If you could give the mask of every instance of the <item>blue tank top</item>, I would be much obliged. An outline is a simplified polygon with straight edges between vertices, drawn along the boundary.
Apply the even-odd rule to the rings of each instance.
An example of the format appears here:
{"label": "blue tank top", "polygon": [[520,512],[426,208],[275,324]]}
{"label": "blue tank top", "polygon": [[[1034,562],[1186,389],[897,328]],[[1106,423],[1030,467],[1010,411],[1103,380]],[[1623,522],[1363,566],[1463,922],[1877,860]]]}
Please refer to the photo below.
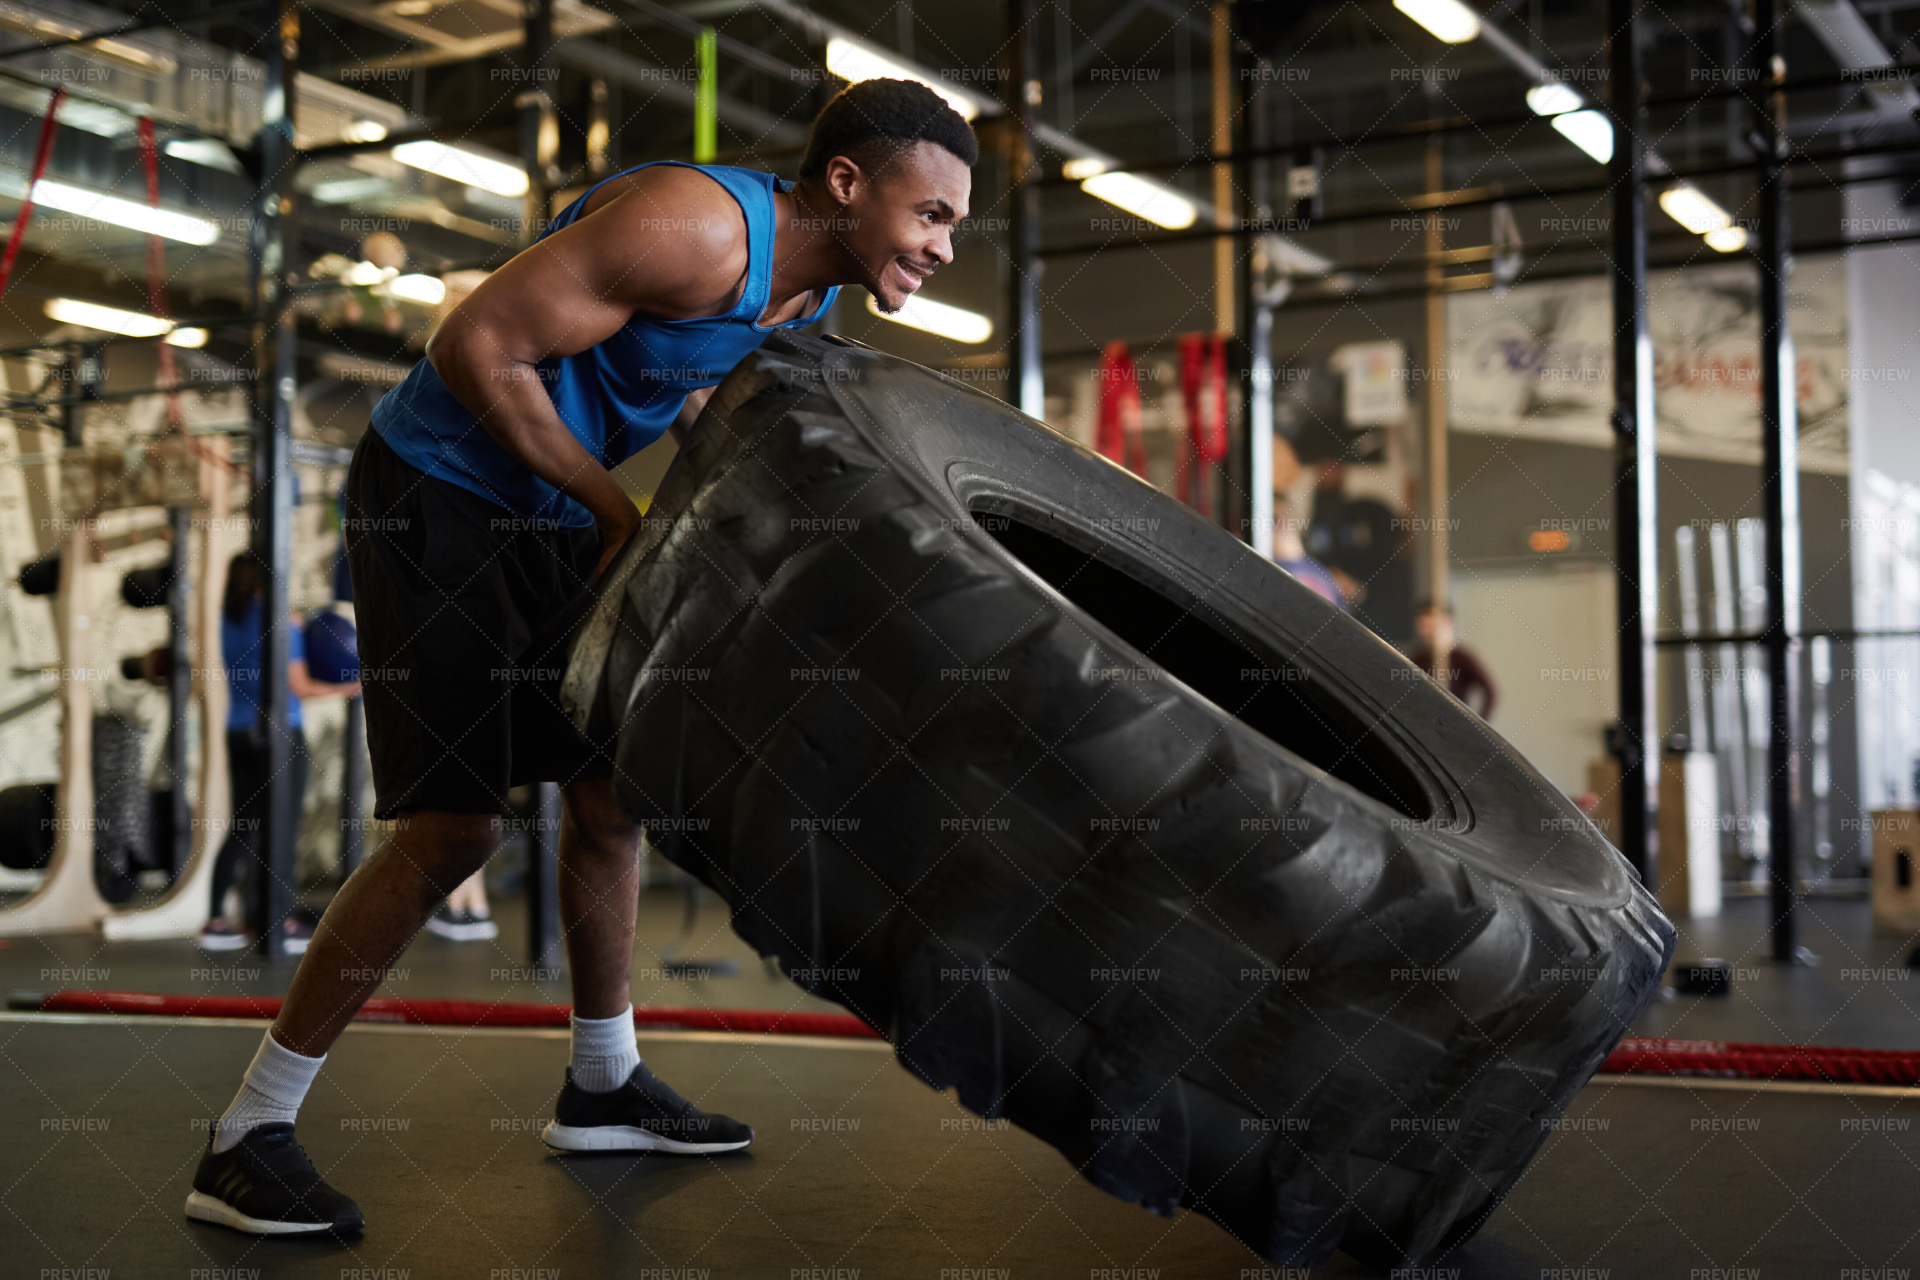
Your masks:
{"label": "blue tank top", "polygon": [[[590,453],[610,469],[659,438],[677,416],[689,391],[714,385],[776,329],[814,324],[833,304],[839,288],[830,288],[823,303],[808,315],[770,327],[756,323],[769,302],[775,235],[774,193],[791,191],[792,184],[759,170],[658,160],[612,175],[602,183],[659,163],[698,169],[722,185],[742,207],[748,230],[749,262],[740,303],[723,315],[675,320],[636,313],[618,332],[580,354],[538,361],[537,372],[564,424]],[[424,358],[374,408],[371,425],[397,454],[424,473],[461,486],[527,518],[566,527],[584,527],[594,523],[588,510],[533,474],[490,435],[448,389],[428,360]],[[541,237],[572,224],[601,183],[596,184],[553,219]]]}
{"label": "blue tank top", "polygon": [[[234,730],[252,729],[260,719],[263,647],[263,602],[257,597],[241,621],[235,622],[221,613],[222,654],[230,689],[230,703],[227,728]],[[306,657],[304,626],[288,620],[290,661],[303,661]],[[302,701],[289,692],[289,725],[293,728],[303,728]]]}

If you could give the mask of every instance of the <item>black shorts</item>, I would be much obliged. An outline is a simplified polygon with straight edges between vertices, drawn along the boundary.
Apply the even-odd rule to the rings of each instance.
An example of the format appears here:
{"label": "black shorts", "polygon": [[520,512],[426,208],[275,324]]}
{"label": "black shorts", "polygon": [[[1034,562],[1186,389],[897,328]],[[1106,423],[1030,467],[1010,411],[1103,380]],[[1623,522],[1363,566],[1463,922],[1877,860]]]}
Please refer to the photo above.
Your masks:
{"label": "black shorts", "polygon": [[562,712],[559,699],[570,633],[592,600],[587,587],[600,550],[596,528],[572,529],[531,521],[458,485],[424,475],[369,428],[353,456],[346,488],[344,526],[352,581],[377,817],[388,818],[409,810],[509,813],[509,787],[535,781],[567,782],[611,774],[611,744],[589,745]]}

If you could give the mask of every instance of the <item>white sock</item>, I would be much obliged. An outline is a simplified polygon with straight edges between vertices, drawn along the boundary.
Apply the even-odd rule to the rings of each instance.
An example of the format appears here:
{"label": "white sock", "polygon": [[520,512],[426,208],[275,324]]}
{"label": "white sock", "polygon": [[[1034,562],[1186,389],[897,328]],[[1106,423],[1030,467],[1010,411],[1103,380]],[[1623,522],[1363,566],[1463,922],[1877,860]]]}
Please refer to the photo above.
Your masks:
{"label": "white sock", "polygon": [[584,1019],[575,1014],[571,1018],[572,1039],[571,1076],[576,1087],[591,1093],[607,1092],[623,1086],[640,1062],[634,1030],[633,1011],[630,1005],[623,1013],[607,1019]]}
{"label": "white sock", "polygon": [[218,1123],[212,1149],[218,1153],[230,1149],[251,1129],[263,1123],[294,1121],[299,1107],[324,1062],[325,1055],[315,1058],[298,1054],[278,1044],[269,1029],[244,1076],[240,1090]]}

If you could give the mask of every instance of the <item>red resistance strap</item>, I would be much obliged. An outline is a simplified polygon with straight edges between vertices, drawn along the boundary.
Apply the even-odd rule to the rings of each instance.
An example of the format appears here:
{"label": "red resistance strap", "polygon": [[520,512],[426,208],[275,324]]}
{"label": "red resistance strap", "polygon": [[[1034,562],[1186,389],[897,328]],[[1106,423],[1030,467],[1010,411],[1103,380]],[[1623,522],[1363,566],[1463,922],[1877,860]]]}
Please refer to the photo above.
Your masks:
{"label": "red resistance strap", "polygon": [[[732,1032],[747,1034],[784,1034],[876,1039],[880,1034],[854,1015],[835,1013],[659,1007],[635,1008],[635,1025],[642,1028]],[[356,1021],[475,1027],[565,1028],[570,1025],[571,1005],[375,997],[364,1003]],[[137,992],[105,992],[65,990],[44,997],[39,1006],[41,1012],[111,1013],[216,1018],[269,1019],[277,1016],[283,1002],[281,997],[174,995]]]}
{"label": "red resistance strap", "polygon": [[63,86],[54,90],[43,119],[35,160],[27,188],[0,263],[0,295],[4,295],[23,236],[32,214],[34,189],[43,176],[49,161],[57,129],[57,112],[67,93]]}
{"label": "red resistance strap", "polygon": [[1181,388],[1188,427],[1189,464],[1186,470],[1186,495],[1188,503],[1204,514],[1211,514],[1213,468],[1228,455],[1225,359],[1225,336],[1217,332],[1182,334],[1177,341],[1181,367]]}
{"label": "red resistance strap", "polygon": [[1096,450],[1144,478],[1147,469],[1140,417],[1141,402],[1137,368],[1124,341],[1115,340],[1104,347],[1096,376],[1099,380]]}

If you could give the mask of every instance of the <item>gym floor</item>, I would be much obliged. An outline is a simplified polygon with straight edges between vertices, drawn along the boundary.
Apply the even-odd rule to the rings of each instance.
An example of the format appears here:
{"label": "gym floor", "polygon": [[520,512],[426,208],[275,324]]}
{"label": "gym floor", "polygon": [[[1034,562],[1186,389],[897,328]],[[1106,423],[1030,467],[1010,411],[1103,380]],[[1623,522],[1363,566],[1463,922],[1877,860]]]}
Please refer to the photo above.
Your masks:
{"label": "gym floor", "polygon": [[[565,1058],[565,1032],[355,1026],[338,1045],[301,1116],[302,1141],[326,1177],[361,1201],[369,1229],[348,1241],[268,1241],[185,1219],[180,1209],[207,1127],[261,1033],[258,1023],[8,1013],[0,1023],[0,1138],[19,1171],[0,1203],[0,1251],[12,1276],[461,1276],[916,1277],[1153,1277],[1305,1277],[1268,1264],[1199,1214],[1163,1219],[1095,1191],[1052,1149],[1018,1131],[984,1123],[907,1075],[879,1042],[642,1032],[641,1049],[652,1067],[699,1102],[756,1124],[752,1151],[728,1157],[554,1156],[539,1143]],[[1540,1279],[1543,1275],[1832,1277],[1835,1265],[1875,1269],[1920,1263],[1913,1173],[1920,1159],[1912,1091],[1759,1088],[1735,1081],[1630,1082],[1602,1076],[1583,1092],[1507,1201],[1469,1246],[1419,1275]],[[1323,1275],[1374,1274],[1344,1258]]]}
{"label": "gym floor", "polygon": [[[259,1022],[10,1013],[0,1016],[0,1136],[16,1173],[0,1200],[0,1273],[28,1275],[486,1276],[576,1275],[991,1280],[1090,1275],[1162,1280],[1191,1276],[1304,1280],[1307,1272],[1273,1267],[1200,1214],[1164,1220],[1093,1189],[1055,1151],[1018,1130],[988,1125],[906,1074],[882,1042],[643,1032],[642,1052],[657,1071],[698,1102],[756,1125],[755,1147],[737,1158],[557,1157],[539,1143],[566,1059],[565,1033],[356,1025],[335,1050],[301,1117],[301,1139],[326,1176],[361,1201],[370,1229],[350,1242],[262,1241],[185,1219],[180,1209],[206,1131],[260,1037]],[[1582,1093],[1506,1202],[1467,1248],[1417,1273],[1454,1280],[1559,1276],[1672,1277],[1886,1275],[1920,1263],[1919,1091],[1600,1076]],[[1731,996],[1657,1000],[1633,1029],[1647,1035],[1920,1048],[1908,940],[1874,935],[1863,899],[1813,900],[1802,917],[1801,939],[1821,963],[1783,968],[1767,962],[1764,899],[1735,898],[1717,920],[1683,923],[1678,958],[1722,957],[1737,968]],[[728,927],[725,906],[706,895],[689,927],[680,890],[660,887],[642,895],[635,1004],[832,1010],[766,967]],[[243,953],[209,957],[189,941],[107,944],[87,934],[6,940],[0,947],[0,987],[17,992],[71,988],[217,994],[279,994],[293,973]],[[520,899],[496,900],[499,939],[458,944],[424,934],[401,959],[385,995],[565,1002],[565,977],[528,971]],[[689,979],[666,962],[689,957],[732,963],[732,971]],[[1342,1255],[1322,1276],[1375,1274]]]}

